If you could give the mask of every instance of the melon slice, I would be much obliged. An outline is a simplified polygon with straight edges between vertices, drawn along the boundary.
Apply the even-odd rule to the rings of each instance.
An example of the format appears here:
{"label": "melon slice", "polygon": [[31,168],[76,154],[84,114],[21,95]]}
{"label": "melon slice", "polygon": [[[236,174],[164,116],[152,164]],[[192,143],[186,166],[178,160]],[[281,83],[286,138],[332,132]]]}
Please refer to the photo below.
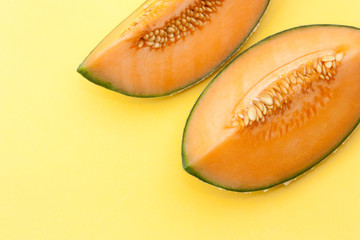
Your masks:
{"label": "melon slice", "polygon": [[314,166],[336,149],[353,130],[360,120],[360,30],[352,27],[327,25],[313,25],[291,29],[267,38],[244,52],[223,69],[207,87],[197,101],[188,119],[183,136],[183,166],[186,171],[204,181],[222,188],[235,191],[251,191],[269,188],[292,179]]}
{"label": "melon slice", "polygon": [[168,95],[181,90],[207,77],[213,72],[233,54],[235,53],[254,30],[268,5],[269,0],[148,0],[107,36],[90,54],[78,68],[78,72],[92,82],[110,89],[127,95],[139,97],[152,97]]}

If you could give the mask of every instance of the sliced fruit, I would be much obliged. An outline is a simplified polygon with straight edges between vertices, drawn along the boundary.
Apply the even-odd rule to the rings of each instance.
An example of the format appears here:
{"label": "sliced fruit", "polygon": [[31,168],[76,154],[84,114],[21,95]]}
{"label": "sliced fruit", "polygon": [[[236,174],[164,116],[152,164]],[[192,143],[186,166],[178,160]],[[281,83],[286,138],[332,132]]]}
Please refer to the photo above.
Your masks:
{"label": "sliced fruit", "polygon": [[206,182],[227,189],[237,191],[251,191],[269,188],[294,178],[317,164],[332,152],[349,135],[359,122],[360,112],[360,30],[352,27],[327,25],[311,25],[288,30],[265,39],[243,53],[223,69],[200,96],[189,117],[184,131],[183,142],[183,166],[186,171]]}
{"label": "sliced fruit", "polygon": [[213,72],[233,54],[244,42],[257,25],[270,0],[148,0],[105,38],[90,54],[78,68],[78,72],[91,81],[110,89],[128,95],[140,97],[151,97],[167,95],[181,90],[205,78]]}

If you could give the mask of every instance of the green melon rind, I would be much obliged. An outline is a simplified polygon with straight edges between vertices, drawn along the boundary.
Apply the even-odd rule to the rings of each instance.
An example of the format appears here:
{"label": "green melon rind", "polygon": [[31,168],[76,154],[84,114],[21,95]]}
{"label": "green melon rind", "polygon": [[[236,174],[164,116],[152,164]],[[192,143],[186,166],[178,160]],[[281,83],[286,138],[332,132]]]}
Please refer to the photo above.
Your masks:
{"label": "green melon rind", "polygon": [[270,0],[268,0],[266,5],[258,20],[252,28],[252,29],[246,37],[235,50],[222,61],[219,65],[209,72],[203,76],[182,88],[176,89],[167,93],[156,95],[140,95],[131,93],[119,88],[114,87],[111,83],[94,77],[91,74],[87,69],[83,67],[83,61],[79,66],[76,71],[91,82],[95,84],[116,92],[132,97],[143,98],[154,98],[167,96],[175,94],[185,90],[199,83],[207,78],[213,74],[217,70],[220,68],[239,51],[240,48],[247,42],[251,35],[255,32],[269,5]]}
{"label": "green melon rind", "polygon": [[265,186],[254,188],[230,188],[216,183],[209,180],[204,177],[189,165],[188,158],[186,154],[185,145],[185,140],[187,131],[187,127],[193,113],[197,105],[201,99],[206,93],[212,84],[222,72],[226,70],[234,61],[245,53],[249,51],[256,46],[261,44],[269,40],[282,34],[287,32],[305,28],[310,27],[333,27],[352,28],[360,31],[360,28],[352,26],[341,25],[331,24],[316,24],[314,25],[306,25],[300,26],[282,31],[265,38],[253,45],[237,56],[231,61],[214,77],[201,94],[198,98],[191,110],[186,122],[183,133],[182,148],[182,165],[184,170],[190,174],[204,182],[223,189],[236,192],[250,192],[270,189],[271,188],[287,182],[294,179],[303,174],[309,170],[313,168],[324,160],[332,153],[338,148],[339,148],[344,141],[350,136],[360,122],[360,118],[355,124],[346,136],[327,153],[323,155],[320,159],[313,164],[306,168],[301,170],[297,173],[292,176],[278,182],[270,184]]}
{"label": "green melon rind", "polygon": [[77,70],[78,74],[79,73],[87,79],[95,84],[99,85],[100,86],[104,87],[111,90],[114,90],[114,88],[111,83],[99,80],[93,77],[92,76],[87,70],[80,65]]}

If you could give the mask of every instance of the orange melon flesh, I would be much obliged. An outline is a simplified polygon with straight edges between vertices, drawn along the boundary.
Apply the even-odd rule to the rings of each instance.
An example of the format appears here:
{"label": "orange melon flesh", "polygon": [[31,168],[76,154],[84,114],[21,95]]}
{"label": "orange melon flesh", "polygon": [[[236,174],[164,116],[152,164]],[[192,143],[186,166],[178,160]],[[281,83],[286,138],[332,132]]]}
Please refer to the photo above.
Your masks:
{"label": "orange melon flesh", "polygon": [[87,78],[95,83],[128,95],[142,97],[162,96],[178,91],[203,79],[214,71],[235,52],[248,37],[258,23],[268,4],[269,0],[222,0],[222,4],[214,12],[209,14],[210,20],[204,22],[203,26],[196,28],[194,32],[188,31],[187,35],[174,43],[170,43],[164,47],[157,49],[149,47],[138,47],[139,40],[146,34],[154,30],[163,28],[166,22],[179,16],[188,8],[199,2],[194,0],[168,0],[156,1],[152,0],[146,2],[106,37],[83,62],[77,70]]}
{"label": "orange melon flesh", "polygon": [[[311,168],[327,156],[348,136],[358,123],[360,116],[360,34],[359,29],[344,26],[315,25],[301,27],[280,33],[266,39],[249,49],[238,57],[215,78],[199,98],[190,115],[184,131],[183,144],[183,165],[186,171],[204,181],[223,188],[236,191],[250,191],[268,188],[289,180]],[[310,57],[340,50],[345,54],[333,80],[329,81],[317,81],[305,92],[300,91],[296,92],[289,106],[283,111],[267,117],[265,121],[243,128],[229,128],[229,122],[236,109],[244,105],[247,99],[268,86],[274,80],[273,76],[296,67],[296,63],[306,62]]]}

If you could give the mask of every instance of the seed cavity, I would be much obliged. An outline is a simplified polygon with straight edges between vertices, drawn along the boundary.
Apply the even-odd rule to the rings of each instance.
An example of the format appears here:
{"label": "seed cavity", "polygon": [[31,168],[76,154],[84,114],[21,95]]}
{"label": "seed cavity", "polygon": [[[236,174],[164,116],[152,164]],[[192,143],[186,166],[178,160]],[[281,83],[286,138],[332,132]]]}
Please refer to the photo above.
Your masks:
{"label": "seed cavity", "polygon": [[178,16],[166,22],[162,28],[153,30],[144,34],[136,43],[137,47],[140,48],[148,47],[152,49],[159,49],[171,44],[175,43],[181,39],[186,37],[197,29],[200,29],[206,23],[204,22],[210,21],[210,16],[216,12],[218,8],[222,6],[224,0],[201,0],[192,5],[187,8]]}
{"label": "seed cavity", "polygon": [[312,83],[318,81],[333,81],[337,73],[337,68],[339,67],[344,56],[344,52],[337,52],[333,51],[332,54],[328,53],[326,55],[318,57],[301,65],[296,69],[291,71],[284,76],[279,76],[277,80],[273,81],[245,106],[239,109],[236,109],[228,126],[231,128],[234,127],[238,127],[242,129],[259,124],[266,121],[266,118],[277,113],[278,111],[283,110],[291,103],[295,93],[294,88],[296,86],[300,87],[301,91],[305,94],[310,87]]}

